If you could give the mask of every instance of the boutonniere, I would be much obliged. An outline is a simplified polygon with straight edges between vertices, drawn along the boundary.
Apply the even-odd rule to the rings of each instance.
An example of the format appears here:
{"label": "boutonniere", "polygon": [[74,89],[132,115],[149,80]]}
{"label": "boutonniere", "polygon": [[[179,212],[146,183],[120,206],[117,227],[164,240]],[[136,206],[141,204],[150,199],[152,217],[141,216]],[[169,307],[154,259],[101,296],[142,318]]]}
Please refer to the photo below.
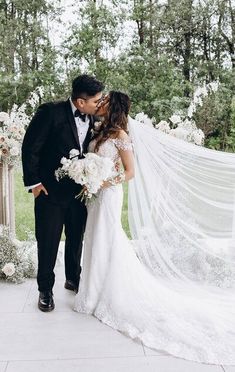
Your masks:
{"label": "boutonniere", "polygon": [[101,121],[95,121],[94,124],[94,126],[91,130],[91,135],[93,138],[95,134],[100,130],[102,123]]}

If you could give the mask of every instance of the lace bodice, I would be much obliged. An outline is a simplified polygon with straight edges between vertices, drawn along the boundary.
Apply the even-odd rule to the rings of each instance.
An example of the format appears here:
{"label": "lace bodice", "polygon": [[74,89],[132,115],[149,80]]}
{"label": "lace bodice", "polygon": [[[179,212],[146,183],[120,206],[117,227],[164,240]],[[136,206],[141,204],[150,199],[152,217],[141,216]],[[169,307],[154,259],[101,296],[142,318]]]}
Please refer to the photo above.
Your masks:
{"label": "lace bodice", "polygon": [[[132,143],[130,139],[131,138],[123,139],[115,138],[110,138],[105,141],[105,142],[101,144],[98,151],[98,155],[105,157],[111,158],[111,160],[115,163],[119,161],[120,159],[120,150],[123,151],[131,151],[132,149]],[[97,140],[94,140],[90,142],[88,150],[90,152],[94,152],[95,147]]]}

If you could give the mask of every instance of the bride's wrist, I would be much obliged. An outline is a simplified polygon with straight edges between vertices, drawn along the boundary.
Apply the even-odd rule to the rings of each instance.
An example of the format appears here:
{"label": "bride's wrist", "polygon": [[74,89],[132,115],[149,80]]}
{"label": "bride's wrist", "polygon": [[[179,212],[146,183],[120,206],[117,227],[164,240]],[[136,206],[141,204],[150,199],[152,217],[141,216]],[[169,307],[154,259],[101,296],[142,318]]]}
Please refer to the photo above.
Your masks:
{"label": "bride's wrist", "polygon": [[125,182],[126,178],[125,176],[125,172],[124,171],[120,171],[115,177],[108,179],[108,182],[113,186],[114,186],[121,183]]}

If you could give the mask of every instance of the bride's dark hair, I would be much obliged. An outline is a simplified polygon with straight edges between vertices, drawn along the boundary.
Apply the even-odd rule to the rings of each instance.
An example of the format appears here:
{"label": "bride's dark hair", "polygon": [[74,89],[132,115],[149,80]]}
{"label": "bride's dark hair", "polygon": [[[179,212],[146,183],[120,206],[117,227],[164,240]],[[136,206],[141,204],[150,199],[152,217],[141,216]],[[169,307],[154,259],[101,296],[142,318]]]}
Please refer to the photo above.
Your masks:
{"label": "bride's dark hair", "polygon": [[100,128],[98,132],[95,137],[99,139],[98,140],[95,147],[95,151],[97,152],[101,144],[111,137],[113,138],[117,137],[120,130],[124,130],[127,134],[128,132],[127,126],[128,122],[128,115],[130,108],[130,98],[124,93],[117,91],[110,91],[109,96],[108,107],[108,111]]}

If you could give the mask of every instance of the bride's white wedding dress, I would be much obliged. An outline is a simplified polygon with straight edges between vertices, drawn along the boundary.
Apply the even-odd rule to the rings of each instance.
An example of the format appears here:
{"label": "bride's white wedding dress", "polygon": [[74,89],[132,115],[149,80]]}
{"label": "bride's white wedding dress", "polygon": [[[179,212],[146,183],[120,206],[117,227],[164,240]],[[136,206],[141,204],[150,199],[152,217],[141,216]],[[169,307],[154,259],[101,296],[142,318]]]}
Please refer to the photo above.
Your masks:
{"label": "bride's white wedding dress", "polygon": [[[214,296],[208,300],[208,291],[204,291],[191,283],[188,287],[185,283],[183,290],[180,285],[180,281],[175,280],[175,283],[153,273],[138,257],[134,241],[130,241],[122,229],[121,218],[123,195],[122,185],[118,184],[100,191],[97,198],[88,205],[88,216],[85,234],[83,259],[81,279],[78,293],[75,298],[75,310],[87,314],[92,314],[106,324],[120,331],[134,339],[140,340],[148,347],[164,351],[179,357],[200,362],[220,364],[235,364],[235,330],[234,326],[235,308],[227,307],[225,291],[222,302],[215,288],[210,288]],[[98,154],[102,156],[109,157],[115,162],[119,159],[119,150],[131,151],[132,144],[128,141],[109,139],[100,146]],[[95,144],[93,140],[90,145],[90,151],[93,151]]]}

